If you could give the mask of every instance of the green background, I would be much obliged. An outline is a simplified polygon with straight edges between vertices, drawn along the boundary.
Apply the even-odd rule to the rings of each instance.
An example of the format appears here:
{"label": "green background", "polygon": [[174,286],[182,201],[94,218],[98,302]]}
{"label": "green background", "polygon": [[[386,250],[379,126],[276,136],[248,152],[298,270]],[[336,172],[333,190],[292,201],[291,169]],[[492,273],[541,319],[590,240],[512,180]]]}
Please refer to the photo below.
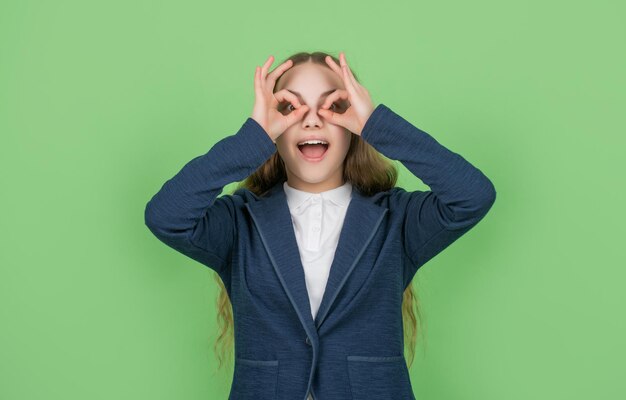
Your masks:
{"label": "green background", "polygon": [[[624,296],[625,112],[625,6],[617,1],[575,2],[568,1],[340,2],[308,2],[108,1],[21,1],[0,2],[0,211],[0,399],[226,399],[230,386],[233,366],[217,371],[212,345],[216,335],[216,287],[211,270],[163,245],[144,226],[144,207],[153,194],[189,160],[207,151],[218,139],[235,133],[252,113],[254,68],[274,54],[275,66],[290,54],[302,50],[345,51],[349,63],[376,103],[385,104],[481,169],[494,183],[498,198],[486,219],[457,242],[420,269],[414,281],[421,303],[424,325],[411,375],[416,398],[439,400],[618,399],[626,393]],[[427,187],[398,163],[401,170],[399,185],[411,191]]]}

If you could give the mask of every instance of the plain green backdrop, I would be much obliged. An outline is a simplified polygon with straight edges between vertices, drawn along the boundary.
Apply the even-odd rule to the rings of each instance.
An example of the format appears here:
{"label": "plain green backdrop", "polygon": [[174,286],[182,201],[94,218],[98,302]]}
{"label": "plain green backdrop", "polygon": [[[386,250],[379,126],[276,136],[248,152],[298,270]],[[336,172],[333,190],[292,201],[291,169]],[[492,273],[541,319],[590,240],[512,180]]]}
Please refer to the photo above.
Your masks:
{"label": "plain green backdrop", "polygon": [[[0,2],[0,221],[0,400],[47,399],[226,399],[232,379],[232,364],[217,372],[214,352],[217,286],[211,270],[163,245],[144,226],[144,208],[151,196],[189,160],[207,151],[218,140],[236,132],[252,112],[254,68],[274,54],[277,64],[293,52],[322,50],[338,55],[341,50],[376,104],[383,103],[482,170],[495,184],[498,199],[487,216],[473,230],[421,268],[414,280],[421,304],[423,324],[411,377],[416,399],[427,400],[618,399],[626,394],[625,242],[625,44],[624,2],[518,1],[387,2],[335,1],[290,2],[128,1],[21,1]],[[400,164],[400,185],[408,190],[425,189],[425,185]]]}

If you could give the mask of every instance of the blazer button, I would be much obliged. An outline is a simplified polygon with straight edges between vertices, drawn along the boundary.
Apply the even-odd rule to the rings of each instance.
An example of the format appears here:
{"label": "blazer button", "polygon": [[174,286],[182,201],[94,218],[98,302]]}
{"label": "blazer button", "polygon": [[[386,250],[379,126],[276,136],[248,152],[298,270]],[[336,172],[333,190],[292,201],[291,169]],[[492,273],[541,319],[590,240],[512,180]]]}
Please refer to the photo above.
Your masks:
{"label": "blazer button", "polygon": [[305,341],[307,345],[311,346],[311,343],[309,338],[308,335]]}

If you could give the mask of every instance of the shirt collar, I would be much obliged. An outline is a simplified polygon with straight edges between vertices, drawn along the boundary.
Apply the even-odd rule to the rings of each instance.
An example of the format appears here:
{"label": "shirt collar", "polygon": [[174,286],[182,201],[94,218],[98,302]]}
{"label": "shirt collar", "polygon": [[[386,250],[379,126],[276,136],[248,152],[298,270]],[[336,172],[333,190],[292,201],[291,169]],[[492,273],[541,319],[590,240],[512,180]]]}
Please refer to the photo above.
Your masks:
{"label": "shirt collar", "polygon": [[[348,180],[344,184],[336,188],[319,193],[323,200],[329,200],[335,204],[341,206],[347,206],[350,202],[352,191],[352,185]],[[291,209],[295,209],[299,207],[316,194],[315,193],[307,192],[289,186],[285,180],[283,187],[287,198],[288,204]]]}

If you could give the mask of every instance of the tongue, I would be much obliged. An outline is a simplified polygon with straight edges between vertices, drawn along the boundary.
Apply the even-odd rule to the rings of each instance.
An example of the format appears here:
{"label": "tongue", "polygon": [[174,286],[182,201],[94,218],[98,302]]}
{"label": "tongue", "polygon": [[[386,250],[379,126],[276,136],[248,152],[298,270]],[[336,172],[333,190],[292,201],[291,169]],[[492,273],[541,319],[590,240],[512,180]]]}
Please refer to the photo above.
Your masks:
{"label": "tongue", "polygon": [[321,144],[306,144],[301,147],[301,152],[307,157],[314,158],[318,158],[322,156],[326,150],[325,146]]}

